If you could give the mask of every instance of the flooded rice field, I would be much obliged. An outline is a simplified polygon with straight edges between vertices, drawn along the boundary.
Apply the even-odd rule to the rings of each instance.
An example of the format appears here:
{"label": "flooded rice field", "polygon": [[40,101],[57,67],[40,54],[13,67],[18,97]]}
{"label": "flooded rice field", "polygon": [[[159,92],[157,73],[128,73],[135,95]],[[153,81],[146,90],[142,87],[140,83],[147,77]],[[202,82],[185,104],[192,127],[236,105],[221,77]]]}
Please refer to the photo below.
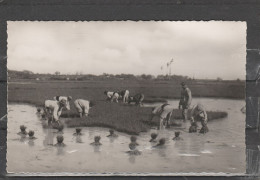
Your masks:
{"label": "flooded rice field", "polygon": [[[206,106],[207,110],[216,110],[228,112],[228,117],[223,119],[216,120],[208,122],[209,132],[204,135],[197,133],[188,134],[189,122],[184,123],[182,127],[177,127],[159,131],[153,128],[148,132],[140,134],[137,138],[139,145],[137,148],[141,153],[141,155],[130,155],[125,152],[129,151],[130,135],[122,133],[115,132],[119,136],[116,138],[105,137],[109,134],[109,129],[97,127],[86,127],[82,128],[82,136],[74,136],[75,128],[64,128],[63,132],[65,147],[59,147],[53,146],[56,142],[57,130],[43,128],[44,121],[40,120],[36,113],[36,109],[34,106],[19,104],[9,104],[8,107],[7,164],[8,173],[35,172],[55,173],[62,172],[101,173],[192,173],[200,173],[204,172],[211,173],[244,173],[246,168],[245,139],[245,115],[239,111],[246,103],[242,100],[215,99],[205,98],[199,99],[193,99],[193,104],[199,101]],[[27,127],[27,131],[34,130],[36,139],[31,140],[24,138],[17,134],[20,130],[19,127],[23,124]],[[159,133],[158,139],[165,136],[166,140],[165,146],[160,147],[152,147],[158,144],[149,142],[151,132]],[[96,135],[101,136],[101,146],[94,146],[90,145]],[[175,131],[180,131],[183,140],[177,141],[172,140]],[[169,103],[178,106],[178,101],[169,99]],[[157,104],[145,105],[148,106],[153,106]]]}

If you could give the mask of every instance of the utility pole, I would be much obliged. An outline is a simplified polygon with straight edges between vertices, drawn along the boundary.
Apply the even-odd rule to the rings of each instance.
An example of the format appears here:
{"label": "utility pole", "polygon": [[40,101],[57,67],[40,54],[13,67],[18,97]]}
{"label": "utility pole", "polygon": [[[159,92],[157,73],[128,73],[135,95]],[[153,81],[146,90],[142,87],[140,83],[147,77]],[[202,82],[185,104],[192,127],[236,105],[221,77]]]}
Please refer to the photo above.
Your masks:
{"label": "utility pole", "polygon": [[169,72],[168,75],[170,79],[171,73],[171,65],[174,61],[172,57],[171,61],[167,62],[167,67],[169,68]]}

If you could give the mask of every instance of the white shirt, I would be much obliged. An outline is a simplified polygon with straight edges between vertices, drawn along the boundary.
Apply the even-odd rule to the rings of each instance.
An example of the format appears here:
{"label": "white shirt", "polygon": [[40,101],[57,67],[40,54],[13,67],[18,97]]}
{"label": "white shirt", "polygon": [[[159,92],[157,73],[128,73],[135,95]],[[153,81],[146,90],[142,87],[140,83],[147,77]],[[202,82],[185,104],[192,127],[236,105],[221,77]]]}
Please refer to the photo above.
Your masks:
{"label": "white shirt", "polygon": [[152,112],[152,114],[157,115],[158,115],[162,118],[166,118],[168,114],[172,112],[174,108],[174,106],[168,105],[164,106],[164,108],[162,108],[162,105],[160,105],[156,107],[155,108]]}
{"label": "white shirt", "polygon": [[84,108],[84,113],[87,115],[89,112],[90,107],[89,106],[89,101],[81,99],[76,99],[74,102],[75,105],[77,109],[80,108],[81,108],[82,111]]}
{"label": "white shirt", "polygon": [[[57,112],[59,111],[59,103],[58,101],[50,100],[46,100],[45,103],[45,108],[47,108],[51,109],[53,114],[54,120],[58,121],[56,120],[58,120],[61,113]],[[61,109],[60,110],[61,112]]]}
{"label": "white shirt", "polygon": [[204,105],[198,104],[194,106],[191,112],[191,116],[192,118],[198,115],[201,117],[205,118],[207,121],[207,114],[205,108],[202,106]]}
{"label": "white shirt", "polygon": [[61,102],[59,101],[64,100],[66,101],[66,105],[65,106],[67,110],[70,110],[70,106],[69,102],[68,97],[64,96],[56,96],[55,95],[54,100]]}
{"label": "white shirt", "polygon": [[119,96],[119,94],[115,92],[107,92],[107,96],[108,98],[112,98],[114,96],[118,98]]}

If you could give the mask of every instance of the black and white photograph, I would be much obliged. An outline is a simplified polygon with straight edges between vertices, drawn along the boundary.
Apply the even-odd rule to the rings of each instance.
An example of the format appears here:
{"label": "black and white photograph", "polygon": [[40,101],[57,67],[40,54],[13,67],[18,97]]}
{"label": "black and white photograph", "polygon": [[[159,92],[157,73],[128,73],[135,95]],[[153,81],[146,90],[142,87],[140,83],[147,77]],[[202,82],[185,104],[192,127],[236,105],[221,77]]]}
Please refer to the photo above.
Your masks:
{"label": "black and white photograph", "polygon": [[7,170],[9,174],[30,173],[83,173],[87,175],[181,175],[207,174],[214,175],[240,175],[246,173],[246,147],[245,142],[246,112],[245,90],[246,68],[246,41],[247,23],[240,21],[83,21],[79,22],[67,21],[7,21],[8,110],[7,135]]}

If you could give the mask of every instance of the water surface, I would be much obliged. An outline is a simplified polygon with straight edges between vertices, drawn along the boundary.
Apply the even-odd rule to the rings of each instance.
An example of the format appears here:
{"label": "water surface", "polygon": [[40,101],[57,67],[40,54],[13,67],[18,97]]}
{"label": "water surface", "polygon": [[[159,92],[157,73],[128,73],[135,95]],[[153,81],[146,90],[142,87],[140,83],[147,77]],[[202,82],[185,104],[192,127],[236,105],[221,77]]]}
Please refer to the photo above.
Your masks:
{"label": "water surface", "polygon": [[[160,131],[153,129],[146,133],[141,133],[138,137],[137,142],[141,145],[137,147],[143,154],[136,156],[127,154],[130,135],[122,133],[116,132],[120,137],[113,139],[106,137],[109,133],[107,128],[91,127],[86,127],[82,128],[82,136],[73,136],[75,128],[64,128],[63,132],[65,147],[59,148],[52,145],[56,143],[57,130],[43,128],[44,122],[36,114],[36,108],[30,105],[12,104],[8,105],[8,133],[7,140],[8,148],[7,158],[8,172],[46,172],[50,173],[59,172],[109,173],[189,173],[194,172],[199,173],[203,172],[214,173],[224,172],[229,173],[244,173],[246,164],[245,145],[245,115],[239,111],[246,103],[241,100],[213,99],[206,98],[198,99],[194,98],[193,105],[199,101],[206,106],[207,110],[228,111],[228,117],[223,119],[210,121],[208,125],[210,132],[204,135],[198,133],[194,134],[187,133],[190,122],[185,123],[182,128],[174,128]],[[27,138],[21,138],[18,134],[21,123],[27,126],[27,132],[31,129],[35,131],[35,136],[38,138],[32,141]],[[157,143],[149,143],[151,132],[159,133],[158,139],[162,137],[166,137],[166,143],[164,147],[158,148],[152,148]],[[90,145],[96,135],[100,135],[102,146],[98,147]],[[174,131],[181,131],[182,141],[173,141]],[[169,103],[177,106],[178,102],[174,100],[169,100]],[[154,106],[155,104],[145,106]]]}

